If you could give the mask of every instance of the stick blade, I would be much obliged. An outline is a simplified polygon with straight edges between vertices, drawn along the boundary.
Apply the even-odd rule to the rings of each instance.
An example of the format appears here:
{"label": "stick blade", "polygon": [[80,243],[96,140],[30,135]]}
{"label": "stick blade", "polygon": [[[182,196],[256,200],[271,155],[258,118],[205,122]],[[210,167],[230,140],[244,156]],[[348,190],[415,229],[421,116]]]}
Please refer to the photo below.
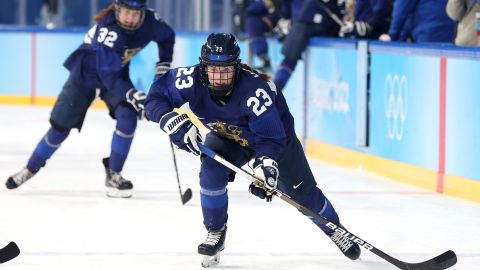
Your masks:
{"label": "stick blade", "polygon": [[451,250],[449,250],[427,261],[420,263],[411,264],[407,264],[403,269],[414,270],[443,270],[449,268],[457,263],[457,257],[455,253]]}
{"label": "stick blade", "polygon": [[189,187],[181,197],[182,203],[184,206],[192,197],[192,191]]}
{"label": "stick blade", "polygon": [[437,267],[436,269],[446,269],[456,264],[457,262],[457,257],[455,253],[451,250],[449,250],[444,253],[432,259]]}
{"label": "stick blade", "polygon": [[2,249],[0,249],[0,264],[2,264],[13,259],[19,255],[20,254],[20,250],[16,243],[12,241],[6,246]]}

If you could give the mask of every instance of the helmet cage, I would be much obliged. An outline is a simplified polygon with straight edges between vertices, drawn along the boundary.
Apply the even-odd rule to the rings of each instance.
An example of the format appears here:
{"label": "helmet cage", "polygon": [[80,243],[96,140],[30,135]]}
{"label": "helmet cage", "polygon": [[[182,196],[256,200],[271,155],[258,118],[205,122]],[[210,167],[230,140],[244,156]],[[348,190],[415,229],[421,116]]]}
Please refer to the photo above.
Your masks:
{"label": "helmet cage", "polygon": [[[209,62],[203,61],[200,57],[200,63],[199,67],[200,75],[200,79],[204,86],[208,88],[210,94],[215,97],[223,97],[227,95],[232,91],[239,72],[239,66],[240,60],[231,63],[219,62]],[[209,67],[213,67],[213,70],[209,71]],[[226,67],[232,67],[232,69],[226,69]],[[209,74],[211,75],[212,79],[209,79]]]}
{"label": "helmet cage", "polygon": [[241,61],[239,58],[240,50],[236,41],[232,34],[211,34],[208,38],[206,43],[202,47],[199,68],[200,81],[208,90],[211,96],[218,98],[227,96],[232,90],[239,73],[239,66]]}

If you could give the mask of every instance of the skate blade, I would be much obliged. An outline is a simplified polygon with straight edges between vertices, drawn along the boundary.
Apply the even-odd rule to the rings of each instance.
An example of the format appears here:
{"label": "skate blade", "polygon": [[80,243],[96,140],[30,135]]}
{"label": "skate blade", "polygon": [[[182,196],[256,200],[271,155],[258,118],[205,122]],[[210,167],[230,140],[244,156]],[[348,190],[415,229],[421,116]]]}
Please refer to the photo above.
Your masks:
{"label": "skate blade", "polygon": [[132,190],[119,190],[115,188],[107,188],[107,190],[106,194],[108,197],[117,198],[128,198],[132,197]]}
{"label": "skate blade", "polygon": [[201,262],[202,267],[207,268],[214,266],[219,264],[220,260],[220,254],[215,254],[217,255],[211,256],[205,255],[202,264]]}

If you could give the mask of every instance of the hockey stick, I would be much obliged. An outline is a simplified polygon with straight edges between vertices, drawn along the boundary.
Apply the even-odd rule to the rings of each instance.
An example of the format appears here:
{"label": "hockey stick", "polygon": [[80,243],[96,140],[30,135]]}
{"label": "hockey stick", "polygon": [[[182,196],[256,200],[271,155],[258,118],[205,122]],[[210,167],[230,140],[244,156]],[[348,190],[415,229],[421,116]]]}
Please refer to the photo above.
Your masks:
{"label": "hockey stick", "polygon": [[189,188],[188,187],[184,194],[182,192],[179,175],[178,169],[175,152],[174,148],[173,143],[169,140],[172,152],[173,159],[177,182],[182,204],[185,205],[192,197],[192,190]]}
{"label": "hockey stick", "polygon": [[[443,253],[429,260],[419,263],[409,263],[401,261],[385,253],[366,241],[355,235],[346,229],[339,227],[326,218],[313,211],[297,202],[286,194],[276,189],[273,194],[284,201],[293,206],[298,210],[335,231],[343,235],[352,241],[399,268],[406,270],[441,270],[446,269],[456,264],[457,260],[456,254],[450,250]],[[203,144],[198,144],[201,151],[206,155],[246,178],[258,185],[263,187],[263,181],[257,178],[252,174],[234,165],[220,156]]]}
{"label": "hockey stick", "polygon": [[331,11],[329,7],[322,2],[322,0],[317,0],[318,5],[327,13],[327,15],[341,27],[342,27],[345,25],[343,21],[333,12]]}
{"label": "hockey stick", "polygon": [[11,241],[8,245],[1,249],[0,250],[0,264],[2,264],[13,259],[19,255],[20,253],[20,251],[18,247],[15,242]]}

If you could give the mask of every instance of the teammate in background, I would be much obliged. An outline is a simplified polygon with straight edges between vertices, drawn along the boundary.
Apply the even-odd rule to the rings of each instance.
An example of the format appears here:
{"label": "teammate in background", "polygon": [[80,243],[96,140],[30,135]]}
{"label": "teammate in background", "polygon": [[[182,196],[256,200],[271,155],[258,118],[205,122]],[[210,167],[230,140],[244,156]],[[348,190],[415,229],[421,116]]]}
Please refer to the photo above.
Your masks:
{"label": "teammate in background", "polygon": [[[286,0],[263,0],[259,1],[252,1],[245,10],[245,29],[249,38],[249,46],[252,53],[255,56],[260,60],[260,65],[257,67],[264,72],[271,72],[271,67],[270,58],[268,52],[267,35],[274,35],[274,31],[279,39],[283,39],[288,31],[291,15],[291,10],[296,6],[300,6],[299,2],[303,2],[303,0],[296,0],[292,1]],[[292,3],[296,1],[296,5]]]}
{"label": "teammate in background", "polygon": [[[240,50],[233,35],[229,34],[211,34],[201,49],[200,63],[194,66],[172,69],[153,84],[146,99],[145,108],[147,119],[160,123],[160,128],[169,135],[171,140],[177,147],[200,156],[197,142],[201,140],[199,132],[186,114],[178,114],[172,110],[188,102],[191,110],[210,131],[203,143],[236,165],[241,166],[254,159],[253,166],[256,176],[262,179],[269,179],[264,189],[253,185],[248,186],[252,194],[268,201],[272,199],[271,191],[277,188],[305,206],[340,225],[339,218],[332,205],[317,186],[301,145],[294,131],[294,120],[288,109],[284,96],[269,79],[268,75],[262,74],[241,62],[239,58]],[[200,183],[201,189],[200,193],[204,224],[208,232],[205,242],[198,246],[198,252],[206,256],[203,265],[208,267],[224,248],[227,225],[227,214],[228,202],[227,183],[234,180],[235,173],[209,157],[201,155]],[[334,242],[349,259],[356,260],[360,254],[359,246],[320,223],[316,223]]]}
{"label": "teammate in background", "polygon": [[248,6],[249,6],[251,2],[256,1],[254,0],[231,0],[232,18],[232,31],[235,36],[239,39],[242,40],[246,38],[245,35],[245,15],[244,15]]}
{"label": "teammate in background", "polygon": [[337,19],[341,20],[345,12],[345,0],[337,0],[325,2],[321,0],[305,0],[298,16],[298,20],[294,21],[290,30],[283,43],[282,52],[284,58],[274,76],[274,82],[279,90],[283,90],[295,68],[297,63],[301,58],[303,52],[307,46],[309,38],[316,36],[337,37],[340,29],[339,23],[328,13],[331,12]]}
{"label": "teammate in background", "polygon": [[87,111],[97,94],[106,103],[111,117],[116,120],[116,127],[112,139],[110,156],[102,160],[106,173],[107,195],[113,197],[131,197],[133,185],[120,174],[128,155],[137,125],[137,119],[143,119],[145,93],[135,88],[129,77],[129,63],[132,58],[151,41],[155,41],[159,48],[159,61],[156,66],[155,73],[157,78],[169,70],[175,41],[175,34],[171,27],[166,23],[152,10],[146,8],[146,0],[117,0],[111,6],[101,11],[96,17],[97,24],[91,28],[85,36],[84,43],[69,56],[63,65],[70,71],[70,75],[57,99],[50,116],[51,127],[37,145],[25,168],[8,178],[6,185],[8,189],[15,189],[31,178],[40,170],[68,136],[73,127],[80,131]]}
{"label": "teammate in background", "polygon": [[453,43],[455,31],[455,24],[448,16],[446,10],[447,0],[419,0],[415,1],[405,0],[396,0],[394,3],[391,23],[389,29],[388,34],[382,34],[379,39],[382,41],[400,41],[406,36],[404,31],[408,31],[412,42],[419,43],[430,42]]}
{"label": "teammate in background", "polygon": [[344,26],[340,27],[339,37],[350,38],[378,39],[380,35],[388,31],[392,8],[391,5],[390,0],[356,0],[354,10],[354,15],[353,20],[346,21]]}

